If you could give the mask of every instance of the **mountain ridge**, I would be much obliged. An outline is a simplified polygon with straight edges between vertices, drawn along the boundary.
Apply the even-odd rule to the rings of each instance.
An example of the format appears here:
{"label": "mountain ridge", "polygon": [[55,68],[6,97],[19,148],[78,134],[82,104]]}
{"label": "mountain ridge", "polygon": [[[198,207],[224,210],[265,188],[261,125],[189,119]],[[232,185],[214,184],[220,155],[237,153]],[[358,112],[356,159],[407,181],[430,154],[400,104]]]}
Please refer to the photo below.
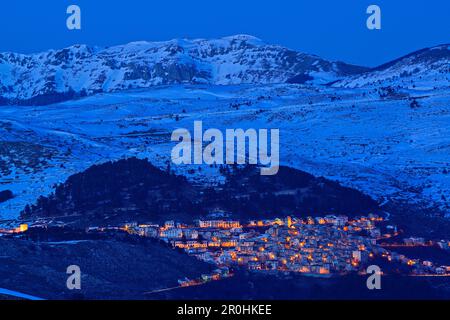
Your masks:
{"label": "mountain ridge", "polygon": [[136,41],[125,44],[108,47],[89,46],[78,44],[62,49],[30,54],[24,54],[8,52],[0,54],[0,105],[46,105],[100,93],[118,92],[133,89],[143,89],[161,85],[187,84],[227,85],[250,84],[269,84],[282,83],[328,85],[335,87],[352,88],[380,86],[392,86],[413,87],[417,84],[427,87],[447,87],[450,83],[450,45],[445,44],[415,51],[409,54],[376,67],[370,68],[324,59],[316,55],[299,52],[282,46],[269,44],[258,38],[250,35],[241,34],[214,39],[174,39],[166,41]]}
{"label": "mountain ridge", "polygon": [[279,45],[270,45],[255,37],[247,35],[237,35],[214,39],[179,39],[157,42],[137,41],[126,44],[106,48],[92,47],[85,45],[76,45],[58,50],[53,50],[32,54],[0,53],[0,104],[47,104],[102,92],[115,92],[129,89],[146,88],[158,85],[166,85],[183,83],[225,85],[245,84],[298,83],[313,82],[322,84],[367,70],[366,68],[347,64],[343,62],[326,60],[314,55],[298,52]]}
{"label": "mountain ridge", "polygon": [[450,44],[443,44],[435,46],[424,48],[410,53],[401,57],[380,65],[358,75],[351,76],[332,84],[337,87],[357,88],[365,86],[390,85],[400,85],[407,87],[409,82],[413,88],[416,84],[423,86],[450,86]]}

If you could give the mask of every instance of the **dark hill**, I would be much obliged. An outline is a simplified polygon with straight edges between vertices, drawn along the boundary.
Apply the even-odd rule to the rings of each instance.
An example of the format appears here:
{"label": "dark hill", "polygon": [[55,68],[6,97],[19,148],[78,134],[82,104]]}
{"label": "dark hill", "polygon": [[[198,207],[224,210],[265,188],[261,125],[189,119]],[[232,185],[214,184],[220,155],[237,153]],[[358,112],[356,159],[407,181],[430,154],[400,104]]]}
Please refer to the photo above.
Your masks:
{"label": "dark hill", "polygon": [[291,214],[300,215],[345,214],[351,216],[376,211],[378,206],[371,198],[355,190],[343,187],[336,183],[323,178],[318,178],[296,169],[281,166],[278,174],[274,176],[261,176],[258,168],[250,166],[240,168],[222,167],[221,172],[226,178],[226,183],[215,187],[194,186],[184,177],[156,168],[147,161],[134,158],[94,166],[83,172],[70,177],[65,183],[57,186],[55,192],[50,197],[40,197],[35,205],[26,208],[22,214],[22,218],[39,217],[53,217],[74,219],[84,225],[113,224],[132,221],[148,221],[159,222],[171,219],[188,222],[217,210],[225,211],[232,217],[244,220],[259,218],[281,216]]}
{"label": "dark hill", "polygon": [[317,177],[302,171],[288,167],[280,167],[279,172],[273,176],[261,176],[258,168],[249,166],[243,168],[235,169],[230,173],[225,173],[228,182],[218,191],[212,190],[217,194],[217,198],[221,199],[220,203],[227,204],[226,209],[235,212],[241,212],[253,217],[259,217],[262,213],[271,216],[276,216],[293,214],[301,216],[310,215],[322,215],[326,213],[343,214],[351,216],[369,212],[378,208],[376,202],[369,197],[356,190],[344,187],[337,183],[321,177]]}
{"label": "dark hill", "polygon": [[182,220],[195,213],[193,205],[198,196],[198,191],[190,185],[184,177],[171,174],[160,170],[152,165],[147,161],[134,158],[113,162],[109,162],[99,165],[95,165],[83,172],[72,176],[64,183],[57,186],[55,191],[50,197],[40,197],[34,206],[26,208],[22,216],[56,217],[60,218],[74,216],[79,216],[89,224],[104,222],[116,223],[117,218],[122,221],[131,219],[148,218],[158,221],[169,217]]}

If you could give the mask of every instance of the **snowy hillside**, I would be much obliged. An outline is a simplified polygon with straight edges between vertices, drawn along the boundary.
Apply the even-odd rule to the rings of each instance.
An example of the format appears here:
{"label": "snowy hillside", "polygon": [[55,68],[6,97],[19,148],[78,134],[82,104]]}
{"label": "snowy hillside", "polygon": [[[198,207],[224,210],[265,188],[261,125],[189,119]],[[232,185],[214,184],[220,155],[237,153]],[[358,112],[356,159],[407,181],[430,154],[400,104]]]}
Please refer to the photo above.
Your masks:
{"label": "snowy hillside", "polygon": [[[5,106],[0,109],[0,188],[13,190],[15,198],[0,204],[0,217],[16,217],[27,203],[34,203],[39,196],[48,194],[56,183],[65,181],[70,175],[80,172],[95,164],[131,156],[146,157],[161,168],[166,168],[174,145],[170,140],[171,132],[178,127],[192,130],[194,121],[203,120],[204,128],[280,128],[280,159],[282,164],[300,169],[318,176],[324,176],[365,192],[383,203],[393,200],[410,204],[431,214],[437,208],[448,215],[450,207],[450,92],[442,89],[425,92],[421,90],[404,90],[401,95],[382,97],[372,89],[319,88],[312,86],[281,84],[277,85],[248,85],[226,86],[188,85],[166,86],[116,93],[101,94],[78,100],[43,107]],[[206,166],[173,166],[173,169],[193,180],[213,182],[220,181],[219,169]],[[415,97],[418,105],[411,105],[411,97]]]}
{"label": "snowy hillside", "polygon": [[163,42],[136,42],[109,48],[93,48],[83,45],[77,45],[61,50],[55,50],[29,55],[10,53],[0,53],[0,104],[18,103],[23,104],[46,104],[101,92],[111,92],[137,88],[145,88],[157,85],[188,83],[200,83],[222,85],[249,83],[262,84],[291,82],[300,83],[308,82],[325,83],[364,71],[365,68],[350,65],[340,62],[331,62],[312,55],[296,52],[280,46],[266,44],[255,37],[244,35],[238,35],[214,40],[174,40]]}
{"label": "snowy hillside", "polygon": [[450,88],[450,45],[442,45],[434,47],[420,50],[398,59],[380,66],[362,74],[350,77],[334,84],[337,87],[342,87],[355,88],[365,86],[397,86],[405,88],[420,88],[431,89],[439,87]]}

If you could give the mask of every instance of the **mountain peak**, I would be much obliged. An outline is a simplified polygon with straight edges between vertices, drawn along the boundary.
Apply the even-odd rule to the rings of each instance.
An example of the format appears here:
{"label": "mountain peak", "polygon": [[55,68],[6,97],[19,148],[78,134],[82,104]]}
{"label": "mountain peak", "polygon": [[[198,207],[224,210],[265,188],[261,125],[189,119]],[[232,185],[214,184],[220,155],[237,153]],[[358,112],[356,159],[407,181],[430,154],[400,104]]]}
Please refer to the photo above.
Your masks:
{"label": "mountain peak", "polygon": [[265,44],[261,39],[251,35],[245,34],[236,34],[238,35],[233,35],[224,37],[222,38],[223,40],[234,41],[240,41],[251,42],[257,44]]}

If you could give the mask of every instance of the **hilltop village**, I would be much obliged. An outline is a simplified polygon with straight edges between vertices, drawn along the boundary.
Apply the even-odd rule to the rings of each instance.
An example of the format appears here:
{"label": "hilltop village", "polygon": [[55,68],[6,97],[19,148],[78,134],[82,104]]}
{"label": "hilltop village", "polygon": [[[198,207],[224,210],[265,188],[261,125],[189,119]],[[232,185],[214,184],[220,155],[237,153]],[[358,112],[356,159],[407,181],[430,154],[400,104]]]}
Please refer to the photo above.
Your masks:
{"label": "hilltop village", "polygon": [[[253,221],[243,224],[239,221],[217,220],[197,220],[194,226],[167,220],[162,226],[154,224],[139,225],[135,223],[127,224],[120,228],[131,234],[159,239],[169,244],[175,248],[179,248],[201,260],[214,264],[219,268],[215,277],[219,279],[221,275],[229,275],[230,268],[242,267],[248,270],[271,272],[298,272],[304,274],[324,277],[352,272],[365,272],[363,267],[369,265],[369,260],[379,257],[383,258],[388,262],[397,262],[410,268],[409,275],[450,275],[450,267],[436,265],[429,261],[422,261],[389,251],[378,244],[378,242],[397,236],[399,232],[396,226],[389,225],[378,215],[372,214],[351,219],[345,216],[330,216],[303,219],[292,217]],[[421,238],[406,238],[401,245],[412,247],[431,245]],[[449,241],[441,241],[432,245],[438,245],[443,249],[448,249]],[[186,279],[186,284],[192,283],[192,280]]]}
{"label": "hilltop village", "polygon": [[[180,286],[192,286],[233,276],[235,270],[239,269],[254,272],[263,272],[275,274],[287,274],[291,272],[317,277],[329,277],[353,273],[366,274],[366,268],[370,265],[383,263],[382,274],[388,274],[393,270],[385,267],[395,265],[395,272],[410,276],[450,276],[450,266],[424,259],[411,258],[392,250],[396,248],[450,250],[450,240],[427,240],[423,238],[411,237],[400,240],[401,232],[395,225],[391,225],[387,219],[375,214],[368,215],[350,218],[345,215],[301,218],[288,216],[287,217],[243,222],[221,218],[197,220],[191,225],[171,220],[162,225],[150,223],[145,224],[129,223],[120,226],[90,227],[85,230],[85,235],[125,233],[137,237],[143,237],[162,241],[172,248],[183,251],[200,260],[214,265],[216,269],[211,273],[202,275],[197,279],[182,278],[178,281]],[[26,224],[22,223],[17,227],[0,229],[0,236],[27,236],[27,232],[52,228],[67,228],[66,224],[40,220]]]}

